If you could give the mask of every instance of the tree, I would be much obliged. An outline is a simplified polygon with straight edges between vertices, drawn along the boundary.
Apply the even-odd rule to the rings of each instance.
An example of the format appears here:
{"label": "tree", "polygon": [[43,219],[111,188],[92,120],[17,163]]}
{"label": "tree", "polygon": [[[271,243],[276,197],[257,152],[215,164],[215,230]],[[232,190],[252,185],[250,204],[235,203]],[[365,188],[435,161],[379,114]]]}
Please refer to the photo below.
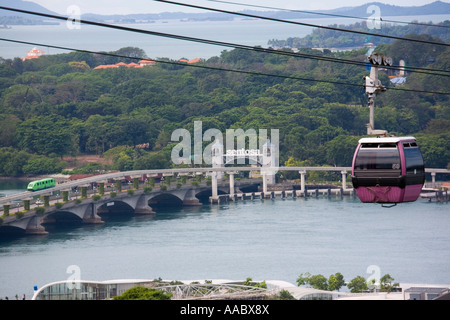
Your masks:
{"label": "tree", "polygon": [[115,296],[112,300],[168,300],[172,297],[172,293],[165,293],[164,291],[140,286],[136,286],[127,290],[120,296]]}
{"label": "tree", "polygon": [[315,289],[322,290],[329,290],[327,279],[326,277],[320,274],[316,275],[314,275],[310,277],[308,281],[311,286]]}
{"label": "tree", "polygon": [[19,124],[16,131],[18,144],[20,148],[29,152],[39,154],[48,155],[53,153],[62,157],[64,155],[70,152],[73,147],[73,138],[69,121],[59,116],[38,116],[40,117],[31,118]]}
{"label": "tree", "polygon": [[12,115],[0,115],[0,147],[4,147],[13,146],[15,143],[15,134],[16,128],[20,121],[18,118]]}
{"label": "tree", "polygon": [[139,158],[134,162],[134,170],[159,169],[164,168],[170,168],[171,164],[170,159],[166,154],[162,152],[157,152],[159,153],[150,153]]}
{"label": "tree", "polygon": [[345,285],[345,283],[343,275],[341,273],[337,273],[333,275],[331,275],[329,276],[328,283],[328,288],[330,291],[334,291],[335,290],[339,291],[340,288]]}
{"label": "tree", "polygon": [[261,282],[253,282],[252,278],[251,277],[247,277],[243,284],[247,286],[251,286],[261,288],[267,288],[267,284],[266,284],[265,280]]}
{"label": "tree", "polygon": [[307,285],[309,283],[309,279],[311,276],[312,275],[308,272],[304,274],[303,273],[298,277],[296,281],[298,286],[305,285]]}
{"label": "tree", "polygon": [[64,168],[65,162],[52,158],[48,158],[43,156],[38,156],[32,158],[28,160],[27,164],[23,166],[23,174],[43,174],[56,173],[60,172]]}
{"label": "tree", "polygon": [[10,148],[4,148],[0,149],[0,175],[11,176],[19,176],[23,174],[23,168],[27,163],[31,155],[24,151],[19,151],[15,149],[8,147]]}
{"label": "tree", "polygon": [[355,137],[346,135],[340,135],[325,144],[326,156],[327,162],[333,165],[340,166],[351,166],[354,153],[356,148],[358,144],[359,137]]}
{"label": "tree", "polygon": [[380,278],[380,287],[381,291],[388,292],[392,292],[392,291],[394,288],[399,286],[399,284],[397,283],[393,283],[394,279],[389,274],[385,274],[384,276]]}
{"label": "tree", "polygon": [[360,293],[364,291],[368,290],[368,288],[367,283],[365,278],[361,276],[357,276],[348,283],[347,286],[350,290],[350,292],[355,293]]}

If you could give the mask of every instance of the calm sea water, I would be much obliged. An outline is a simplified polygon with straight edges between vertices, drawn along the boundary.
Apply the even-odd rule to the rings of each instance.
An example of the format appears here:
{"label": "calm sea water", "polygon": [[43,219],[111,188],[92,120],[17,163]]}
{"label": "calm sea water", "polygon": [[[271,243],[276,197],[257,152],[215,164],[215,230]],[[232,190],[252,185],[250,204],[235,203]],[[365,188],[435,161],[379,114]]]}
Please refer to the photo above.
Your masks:
{"label": "calm sea water", "polygon": [[33,285],[40,287],[50,282],[68,279],[73,274],[66,271],[69,266],[79,266],[82,280],[107,280],[124,278],[188,280],[227,279],[239,280],[251,277],[256,280],[283,280],[294,283],[301,273],[322,274],[326,277],[340,271],[348,281],[357,276],[370,277],[373,271],[368,272],[369,266],[376,266],[381,276],[388,273],[398,282],[411,283],[450,284],[450,215],[449,204],[430,203],[421,199],[414,203],[403,204],[389,209],[373,204],[362,204],[359,200],[346,196],[342,201],[339,197],[241,201],[224,205],[205,205],[193,208],[169,209],[159,212],[154,216],[124,217],[108,218],[105,224],[58,229],[45,236],[37,236],[0,241],[0,297],[26,294],[29,299],[33,295]]}
{"label": "calm sea water", "polygon": [[[142,48],[150,58],[158,58],[165,57],[173,59],[188,58],[186,59],[201,58],[207,59],[214,56],[219,56],[223,50],[231,50],[232,48],[217,46],[134,33],[87,25],[83,25],[78,29],[69,29],[65,22],[57,26],[14,26],[10,29],[0,29],[0,38],[4,38],[73,48],[96,51],[113,51],[129,46]],[[253,46],[261,46],[266,47],[269,39],[279,39],[283,40],[289,37],[303,37],[311,33],[313,29],[309,27],[254,19],[252,20],[235,19],[230,21],[183,22],[179,20],[158,21],[150,24],[134,24],[125,26],[134,28],[167,33]],[[0,41],[0,57],[6,58],[23,57],[34,46]],[[439,15],[396,17],[384,17],[382,18],[400,21],[440,22],[450,18],[450,13]],[[300,21],[316,25],[348,24],[360,21],[355,19],[331,18],[329,19],[303,19]],[[53,54],[67,52],[43,46],[37,46],[47,54]]]}

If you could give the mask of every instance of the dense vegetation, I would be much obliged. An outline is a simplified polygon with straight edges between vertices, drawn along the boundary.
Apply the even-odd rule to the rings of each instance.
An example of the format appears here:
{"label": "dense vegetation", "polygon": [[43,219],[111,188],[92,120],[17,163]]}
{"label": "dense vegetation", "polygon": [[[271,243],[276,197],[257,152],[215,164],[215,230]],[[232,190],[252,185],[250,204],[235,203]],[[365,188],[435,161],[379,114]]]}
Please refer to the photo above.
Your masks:
{"label": "dense vegetation", "polygon": [[369,280],[361,276],[357,276],[351,280],[346,284],[344,277],[340,272],[330,275],[328,279],[324,276],[320,274],[312,275],[308,272],[300,274],[296,281],[298,286],[306,285],[318,290],[335,291],[339,291],[345,285],[353,293],[358,293],[378,290],[382,292],[391,292],[400,285],[397,283],[393,283],[394,279],[388,274],[386,274],[379,279],[379,283],[376,283],[377,279],[371,279]]}
{"label": "dense vegetation", "polygon": [[125,291],[122,295],[113,297],[113,300],[168,300],[172,297],[172,293],[165,293],[164,291],[140,286],[135,286]]}
{"label": "dense vegetation", "polygon": [[329,29],[319,28],[314,29],[311,34],[304,37],[291,37],[285,40],[281,39],[271,39],[268,44],[277,47],[282,47],[299,48],[303,47],[320,48],[334,48],[357,47],[361,47],[368,43],[372,43],[376,45],[385,44],[390,44],[393,40],[389,38],[377,36],[375,35],[386,35],[398,37],[404,37],[410,35],[427,35],[427,37],[435,37],[440,39],[445,42],[450,41],[450,36],[447,30],[450,25],[450,20],[436,24],[438,27],[431,25],[422,24],[417,21],[413,21],[417,24],[399,25],[394,25],[391,23],[382,23],[378,25],[373,25],[371,31],[366,21],[359,22],[349,25],[330,25],[330,27],[360,32],[368,32],[374,34],[374,36],[365,34],[358,34],[347,32],[343,32]]}
{"label": "dense vegetation", "polygon": [[[280,163],[285,164],[349,166],[358,139],[365,134],[368,117],[367,99],[363,88],[315,81],[247,74],[193,67],[187,64],[158,63],[150,67],[93,70],[97,65],[139,61],[109,55],[74,52],[67,54],[49,55],[27,61],[19,59],[1,59],[0,64],[0,175],[14,176],[60,172],[66,164],[60,160],[65,156],[84,154],[97,154],[112,158],[112,166],[106,169],[126,170],[171,167],[170,153],[173,145],[171,134],[177,128],[193,130],[193,121],[203,121],[203,131],[214,127],[224,133],[228,128],[280,129]],[[375,126],[397,135],[414,135],[418,138],[428,167],[447,167],[450,160],[449,138],[450,105],[448,96],[388,89],[376,99]],[[368,75],[368,70],[361,66],[235,49],[197,64],[230,69],[247,70],[309,79],[333,81],[363,85],[363,75]],[[399,54],[407,57],[415,66],[449,70],[450,56],[441,46],[423,45],[396,41],[392,44],[379,46],[378,51],[394,56],[394,63],[398,63]],[[405,88],[433,91],[448,91],[448,77],[417,73],[410,73]],[[367,57],[364,49],[337,53],[303,49],[304,53],[362,61]],[[113,54],[143,58],[146,54],[139,48],[123,48]],[[388,75],[383,73],[380,77],[383,84],[390,87]],[[91,165],[87,170],[105,169],[100,165]]]}

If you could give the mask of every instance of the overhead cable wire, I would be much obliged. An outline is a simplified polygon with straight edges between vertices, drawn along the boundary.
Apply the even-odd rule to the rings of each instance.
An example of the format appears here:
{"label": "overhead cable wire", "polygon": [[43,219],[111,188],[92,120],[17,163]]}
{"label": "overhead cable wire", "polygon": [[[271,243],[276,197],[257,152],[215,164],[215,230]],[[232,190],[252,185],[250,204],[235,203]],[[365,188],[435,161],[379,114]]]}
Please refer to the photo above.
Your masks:
{"label": "overhead cable wire", "polygon": [[[137,33],[149,35],[169,38],[200,43],[220,46],[253,51],[304,58],[340,63],[350,64],[362,66],[367,66],[367,62],[350,60],[317,55],[279,50],[268,48],[258,47],[219,41],[172,34],[134,28],[81,19],[76,20],[80,23],[90,25]],[[417,72],[443,76],[450,76],[444,73],[450,73],[450,71],[435,69],[423,68],[404,66],[384,66],[385,68],[392,69],[400,69],[407,71]],[[36,12],[19,9],[0,6],[1,9],[46,17],[66,21],[70,18],[63,16]],[[439,73],[432,73],[434,72],[441,72]]]}
{"label": "overhead cable wire", "polygon": [[[351,86],[353,87],[366,88],[366,86],[362,84],[358,84],[339,81],[318,79],[305,78],[297,76],[276,74],[244,70],[231,69],[213,66],[209,66],[200,64],[187,64],[184,62],[170,61],[154,59],[150,59],[158,63],[185,66],[195,68],[237,73],[257,76],[276,77],[276,78],[289,79],[312,82],[329,83],[329,84]],[[3,41],[51,48],[64,50],[94,54],[111,56],[130,59],[141,60],[149,59],[143,57],[133,57],[112,53],[65,47],[40,43],[0,38],[0,41]],[[404,88],[393,87],[388,89],[390,90],[403,91],[429,94],[450,95],[450,92],[431,91],[410,89]]]}
{"label": "overhead cable wire", "polygon": [[[207,1],[217,3],[228,4],[249,7],[274,10],[283,11],[316,15],[331,17],[345,18],[363,20],[368,20],[368,19],[377,21],[377,18],[371,19],[371,17],[361,17],[353,16],[338,14],[328,13],[316,11],[309,11],[293,9],[290,9],[274,7],[258,5],[254,5],[245,3],[241,3],[228,1],[216,0],[205,0]],[[402,24],[418,25],[421,26],[431,27],[450,28],[450,26],[446,25],[433,24],[410,21],[410,22],[394,20],[384,19],[379,16],[379,22],[388,22]]]}
{"label": "overhead cable wire", "polygon": [[410,41],[420,43],[437,45],[446,46],[450,46],[450,43],[432,41],[417,39],[374,33],[356,30],[352,30],[339,28],[330,26],[325,26],[295,21],[279,19],[245,13],[241,12],[237,12],[214,8],[182,3],[172,1],[162,0],[153,0],[153,1],[187,7],[205,10],[242,16],[249,18],[253,18],[271,21],[305,26],[312,27],[320,28],[337,31],[360,34],[366,35],[393,39],[398,40]]}

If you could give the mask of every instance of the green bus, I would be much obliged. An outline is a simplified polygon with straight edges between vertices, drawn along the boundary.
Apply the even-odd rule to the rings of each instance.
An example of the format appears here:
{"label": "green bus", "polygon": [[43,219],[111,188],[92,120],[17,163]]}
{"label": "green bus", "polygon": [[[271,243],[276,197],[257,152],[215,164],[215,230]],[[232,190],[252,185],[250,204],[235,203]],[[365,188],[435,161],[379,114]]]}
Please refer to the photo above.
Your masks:
{"label": "green bus", "polygon": [[28,185],[27,190],[30,191],[35,191],[44,189],[54,187],[56,184],[55,180],[51,178],[47,178],[41,180],[31,181]]}

